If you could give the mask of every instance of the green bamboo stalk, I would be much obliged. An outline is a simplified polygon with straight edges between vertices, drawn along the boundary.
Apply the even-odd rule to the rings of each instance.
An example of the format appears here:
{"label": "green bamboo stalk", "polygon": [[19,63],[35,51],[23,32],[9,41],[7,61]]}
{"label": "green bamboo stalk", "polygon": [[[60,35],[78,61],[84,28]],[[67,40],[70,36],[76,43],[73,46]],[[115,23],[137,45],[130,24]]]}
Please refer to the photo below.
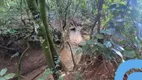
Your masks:
{"label": "green bamboo stalk", "polygon": [[[47,43],[51,51],[49,52],[53,53],[49,55],[52,56],[52,61],[54,58],[54,57],[58,55],[56,51],[56,49],[52,38],[50,32],[49,27],[47,23],[48,22],[46,16],[47,18],[46,13],[46,4],[45,0],[41,0],[39,1],[40,7],[40,17],[43,23],[45,30],[46,35],[45,33],[46,37],[46,40],[48,40]],[[55,80],[59,77],[59,73],[56,73],[56,67],[55,69],[56,64],[54,67],[51,67],[54,69],[53,76]],[[51,60],[50,59],[50,61],[51,61]],[[50,68],[50,67],[49,66],[49,68]]]}
{"label": "green bamboo stalk", "polygon": [[56,48],[50,33],[49,27],[47,23],[48,21],[46,17],[47,17],[46,12],[46,5],[45,0],[39,0],[40,5],[40,9],[41,19],[42,20],[45,27],[45,29],[50,46],[51,50],[51,51],[53,55],[53,57],[57,55],[58,54],[56,50]]}

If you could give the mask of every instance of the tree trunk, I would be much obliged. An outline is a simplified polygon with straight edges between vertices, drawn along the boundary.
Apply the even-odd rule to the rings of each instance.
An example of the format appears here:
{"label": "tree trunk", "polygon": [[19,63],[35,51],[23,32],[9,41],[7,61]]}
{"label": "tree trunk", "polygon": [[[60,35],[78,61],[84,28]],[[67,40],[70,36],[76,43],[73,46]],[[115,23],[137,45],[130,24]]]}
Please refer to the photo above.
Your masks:
{"label": "tree trunk", "polygon": [[[27,0],[28,5],[30,10],[31,11],[33,16],[36,16],[40,11],[40,19],[38,20],[35,19],[36,23],[39,25],[39,29],[38,34],[41,39],[42,48],[43,48],[45,55],[48,66],[50,69],[54,69],[54,74],[55,72],[56,71],[57,71],[55,62],[54,61],[54,57],[58,56],[55,45],[53,41],[52,37],[50,33],[49,26],[47,23],[46,8],[46,4],[45,0],[39,0],[40,10],[38,8],[37,4],[35,0]],[[57,77],[56,73],[54,76],[53,74],[54,78],[55,80],[56,78],[54,77]],[[60,65],[59,63],[58,65]]]}

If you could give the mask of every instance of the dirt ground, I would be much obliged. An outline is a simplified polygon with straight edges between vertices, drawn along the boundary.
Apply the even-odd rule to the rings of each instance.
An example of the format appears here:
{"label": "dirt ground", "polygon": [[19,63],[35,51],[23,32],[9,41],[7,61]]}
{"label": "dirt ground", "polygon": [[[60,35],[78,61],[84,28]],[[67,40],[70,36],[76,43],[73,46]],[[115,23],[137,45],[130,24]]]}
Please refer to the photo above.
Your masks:
{"label": "dirt ground", "polygon": [[[40,68],[41,67],[46,65],[46,63],[44,55],[41,49],[29,49],[23,58],[22,63],[22,74],[23,76],[29,74],[34,70],[37,70],[35,69],[39,70],[39,73],[41,71]],[[0,69],[7,68],[8,70],[8,72],[16,73],[18,68],[17,69],[18,63],[17,65],[18,61],[18,57],[16,58],[16,57],[11,60],[7,58],[1,59],[0,62]],[[31,78],[32,76],[28,77],[27,76],[27,80],[31,80]]]}
{"label": "dirt ground", "polygon": [[[22,62],[22,76],[23,80],[36,80],[38,79],[34,77],[42,73],[47,67],[44,55],[41,49],[29,49],[27,53],[25,55]],[[90,62],[88,66],[84,66],[84,70],[83,70],[79,73],[82,73],[83,76],[81,77],[85,78],[82,80],[113,80],[114,74],[117,67],[118,66],[114,64],[114,63],[103,60],[101,60],[97,59],[97,60],[91,63]],[[0,69],[7,68],[8,68],[8,72],[11,72],[16,73],[16,72],[18,68],[17,69],[17,64],[18,58],[14,58],[11,62],[9,59],[6,59],[0,60]],[[70,73],[70,75],[66,75],[64,79],[65,80],[77,80],[73,77],[77,77],[74,74]],[[43,76],[41,75],[38,78]],[[12,79],[15,80],[17,79]]]}

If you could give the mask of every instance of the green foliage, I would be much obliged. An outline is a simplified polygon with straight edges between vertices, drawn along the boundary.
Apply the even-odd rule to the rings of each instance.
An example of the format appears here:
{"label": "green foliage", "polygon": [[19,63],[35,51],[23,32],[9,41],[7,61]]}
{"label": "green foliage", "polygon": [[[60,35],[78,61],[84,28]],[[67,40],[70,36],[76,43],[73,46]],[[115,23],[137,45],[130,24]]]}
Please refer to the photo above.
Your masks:
{"label": "green foliage", "polygon": [[[53,71],[52,70],[48,68],[49,69],[46,69],[43,73],[43,74],[42,78],[37,79],[39,80],[46,80],[48,76],[53,74]],[[61,76],[59,76],[58,80],[63,80],[63,77]],[[50,78],[49,80],[51,80]]]}
{"label": "green foliage", "polygon": [[0,80],[8,80],[14,78],[15,74],[13,73],[6,73],[7,71],[7,69],[5,68],[1,70],[0,73]]}
{"label": "green foliage", "polygon": [[[132,9],[130,8],[132,7],[126,6],[126,3],[122,2],[117,3],[119,2],[116,3],[111,5],[110,5],[109,9],[108,9],[113,17],[111,18],[110,19],[106,24],[107,24],[106,27],[107,25],[105,32],[102,33],[107,34],[108,32],[112,33],[110,34],[112,39],[111,38],[112,43],[118,44],[122,46],[124,45],[128,46],[123,48],[125,48],[124,56],[131,58],[141,58],[138,56],[139,52],[138,47],[135,45],[139,45],[139,43],[137,43],[136,37],[137,37],[135,33],[136,31],[135,26],[134,28],[133,22],[138,20],[136,16],[136,15],[139,16],[139,14],[136,14],[135,16],[134,12],[138,13],[138,10]],[[129,47],[129,50],[125,49]],[[126,53],[127,51],[127,55]],[[134,10],[136,11],[133,11]]]}
{"label": "green foliage", "polygon": [[46,69],[43,73],[43,74],[42,78],[37,79],[39,80],[46,80],[49,75],[53,74],[53,71],[52,70],[48,68],[49,69]]}
{"label": "green foliage", "polygon": [[87,54],[88,56],[88,54],[92,56],[96,56],[103,55],[108,59],[110,59],[116,55],[113,55],[114,51],[110,49],[114,46],[111,45],[113,44],[106,40],[104,43],[99,42],[98,39],[101,39],[99,40],[104,39],[103,35],[99,34],[97,35],[96,35],[94,39],[90,40],[87,40],[85,45],[83,47],[83,52],[84,50]]}
{"label": "green foliage", "polygon": [[[102,16],[102,20],[101,18],[102,24],[100,25],[105,26],[103,30],[102,28],[101,32],[100,30],[101,34],[98,34],[94,33],[94,38],[90,40],[86,41],[86,45],[83,46],[83,50],[87,52],[90,56],[90,54],[95,56],[98,55],[103,54],[106,58],[110,58],[117,54],[119,56],[123,59],[124,59],[124,57],[131,59],[129,58],[141,58],[140,52],[142,47],[141,46],[140,39],[138,39],[136,33],[136,29],[133,24],[135,24],[132,22],[137,22],[141,21],[140,17],[138,16],[141,16],[141,12],[140,7],[141,6],[137,5],[137,8],[132,8],[131,6],[127,6],[126,3],[126,1],[120,0],[105,0],[104,4],[103,5]],[[100,43],[98,40],[102,40],[104,41]]]}
{"label": "green foliage", "polygon": [[63,77],[61,76],[59,76],[58,80],[63,80]]}
{"label": "green foliage", "polygon": [[95,1],[96,2],[97,1],[91,0],[92,1],[88,0],[47,0],[47,4],[50,9],[49,10],[50,12],[48,13],[52,12],[50,13],[55,13],[56,18],[58,18],[62,20],[66,19],[64,18],[69,19],[73,17],[84,17],[89,16],[90,19],[92,14],[92,13],[96,8],[95,6],[95,8],[91,6],[94,6],[93,3],[96,5]]}
{"label": "green foliage", "polygon": [[124,51],[124,54],[123,55],[129,58],[134,58],[135,57],[135,53],[132,49],[132,51]]}
{"label": "green foliage", "polygon": [[[17,22],[17,20],[16,19],[20,17],[21,16],[20,15],[24,13],[25,15],[27,7],[25,2],[23,1],[25,0],[11,0],[13,1],[9,0],[0,0],[0,2],[1,2],[4,4],[0,4],[0,15],[1,13],[0,18],[0,29],[3,28],[1,27],[12,23]],[[19,17],[17,17],[18,15]]]}
{"label": "green foliage", "polygon": [[0,31],[0,34],[6,35],[7,34],[14,34],[18,32],[14,29],[8,29]]}

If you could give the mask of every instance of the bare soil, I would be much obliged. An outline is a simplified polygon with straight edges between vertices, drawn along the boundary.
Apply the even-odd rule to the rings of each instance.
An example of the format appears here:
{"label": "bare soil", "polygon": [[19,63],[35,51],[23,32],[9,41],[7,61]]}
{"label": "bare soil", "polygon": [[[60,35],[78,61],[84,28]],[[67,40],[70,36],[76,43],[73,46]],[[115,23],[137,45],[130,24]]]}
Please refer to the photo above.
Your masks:
{"label": "bare soil", "polygon": [[[45,58],[43,53],[41,49],[29,49],[27,53],[25,55],[22,61],[22,76],[23,80],[37,80],[37,78],[35,78],[35,76],[40,75],[38,78],[43,76],[42,75],[41,73],[44,72],[44,71],[47,67]],[[84,65],[84,70],[83,70],[79,73],[83,75],[81,77],[85,78],[82,80],[113,80],[114,74],[116,70],[117,66],[114,62],[110,62],[110,61],[95,59],[97,60],[94,60],[91,64],[91,62],[85,66]],[[11,72],[16,73],[17,69],[18,69],[17,66],[18,58],[11,59],[13,60],[11,62],[10,59],[6,58],[5,59],[1,59],[0,62],[0,69],[7,68],[8,68],[8,72]],[[65,76],[64,79],[65,80],[76,80],[77,76],[76,78],[75,73],[70,73],[70,74]],[[50,77],[52,77],[51,75]],[[15,78],[14,80],[16,80]]]}
{"label": "bare soil", "polygon": [[[46,65],[46,63],[44,55],[41,49],[29,49],[23,58],[21,65],[22,63],[22,74],[23,76],[29,74],[33,71],[37,69],[39,70],[39,73],[41,71],[40,68],[41,67]],[[10,58],[5,58],[0,60],[0,69],[7,68],[8,70],[8,72],[17,73],[18,67],[17,69],[18,65],[18,58],[20,57],[15,57],[15,59],[14,57],[11,61]],[[27,77],[27,79],[27,80],[31,80],[32,79],[28,79],[29,78],[33,76],[31,76],[29,77]],[[34,75],[36,74],[31,74]]]}

